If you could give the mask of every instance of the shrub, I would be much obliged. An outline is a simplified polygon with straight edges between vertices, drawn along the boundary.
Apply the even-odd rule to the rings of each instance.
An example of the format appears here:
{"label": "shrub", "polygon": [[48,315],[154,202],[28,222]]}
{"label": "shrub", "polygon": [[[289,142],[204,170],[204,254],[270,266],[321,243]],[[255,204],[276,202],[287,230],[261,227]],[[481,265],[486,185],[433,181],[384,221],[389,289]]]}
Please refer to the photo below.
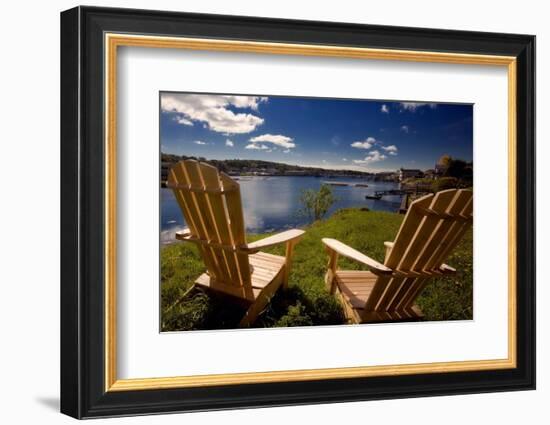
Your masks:
{"label": "shrub", "polygon": [[432,182],[432,191],[435,192],[455,188],[458,186],[458,180],[454,177],[442,177]]}
{"label": "shrub", "polygon": [[314,189],[303,190],[299,201],[303,204],[302,214],[309,216],[312,220],[317,221],[324,217],[330,208],[337,200],[333,194],[332,189],[329,185],[322,184],[318,191],[312,190]]}
{"label": "shrub", "polygon": [[310,316],[307,314],[305,306],[304,306],[299,302],[295,305],[289,307],[286,315],[282,316],[279,320],[275,322],[274,327],[285,327],[306,326],[310,326],[314,324]]}

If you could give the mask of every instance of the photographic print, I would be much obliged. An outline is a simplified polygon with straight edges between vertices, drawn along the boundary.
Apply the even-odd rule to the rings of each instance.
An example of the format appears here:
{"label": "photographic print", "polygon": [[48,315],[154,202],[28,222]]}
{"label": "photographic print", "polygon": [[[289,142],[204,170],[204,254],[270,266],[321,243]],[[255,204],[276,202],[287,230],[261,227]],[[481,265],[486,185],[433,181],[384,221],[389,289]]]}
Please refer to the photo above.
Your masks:
{"label": "photographic print", "polygon": [[[61,340],[60,411],[75,418],[86,418],[479,393],[535,389],[535,37],[530,35],[307,21],[79,6],[61,13]],[[261,355],[249,355],[254,347],[262,347]]]}
{"label": "photographic print", "polygon": [[471,104],[220,94],[160,92],[161,331],[177,331],[258,327],[262,328],[412,321],[467,320],[473,319],[473,108]]}

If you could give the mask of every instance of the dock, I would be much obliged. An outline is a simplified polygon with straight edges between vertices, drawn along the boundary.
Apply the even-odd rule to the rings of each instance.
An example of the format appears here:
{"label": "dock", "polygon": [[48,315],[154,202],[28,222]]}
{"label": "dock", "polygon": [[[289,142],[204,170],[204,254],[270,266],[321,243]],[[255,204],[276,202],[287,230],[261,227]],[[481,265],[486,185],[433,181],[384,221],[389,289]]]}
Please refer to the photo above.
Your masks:
{"label": "dock", "polygon": [[344,182],[339,182],[323,181],[322,183],[327,185],[334,186],[348,186],[351,184]]}
{"label": "dock", "polygon": [[402,214],[406,214],[407,210],[408,210],[409,198],[409,194],[405,194],[402,199],[401,202],[401,204],[399,209],[399,213]]}
{"label": "dock", "polygon": [[327,185],[334,186],[339,186],[344,187],[348,186],[357,187],[368,187],[368,184],[364,183],[343,182],[328,181],[323,181],[322,183]]}
{"label": "dock", "polygon": [[431,193],[427,191],[421,191],[417,186],[416,188],[398,189],[393,189],[381,191],[375,191],[374,194],[370,194],[365,196],[366,199],[379,200],[385,196],[402,196],[401,200],[400,207],[398,211],[400,214],[404,214],[408,211],[409,201],[411,195],[417,196],[422,194]]}

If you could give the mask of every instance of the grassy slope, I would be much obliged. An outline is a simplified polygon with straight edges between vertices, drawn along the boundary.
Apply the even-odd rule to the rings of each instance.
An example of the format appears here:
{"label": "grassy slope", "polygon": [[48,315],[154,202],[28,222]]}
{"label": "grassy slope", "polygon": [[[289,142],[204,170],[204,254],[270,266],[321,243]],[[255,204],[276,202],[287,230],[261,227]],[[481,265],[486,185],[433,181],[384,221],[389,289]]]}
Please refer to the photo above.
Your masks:
{"label": "grassy slope", "polygon": [[[382,262],[384,257],[384,241],[393,240],[404,216],[391,213],[347,209],[338,212],[328,219],[317,222],[307,228],[305,236],[295,249],[289,289],[284,292],[280,290],[254,326],[261,327],[340,324],[345,321],[340,305],[325,289],[323,278],[326,271],[327,256],[321,242],[322,237],[335,238]],[[228,303],[226,298],[219,298],[196,289],[190,292],[181,302],[170,309],[205,269],[195,247],[190,244],[177,243],[163,248],[161,255],[163,330],[210,329],[235,327],[244,311],[241,306]],[[417,301],[424,312],[427,320],[472,319],[472,234],[470,230],[446,262],[459,270],[456,276],[431,280]],[[361,265],[342,258],[338,264],[345,269],[361,269]],[[277,247],[266,251],[284,256],[284,247]],[[252,235],[250,241],[265,237],[267,235]]]}

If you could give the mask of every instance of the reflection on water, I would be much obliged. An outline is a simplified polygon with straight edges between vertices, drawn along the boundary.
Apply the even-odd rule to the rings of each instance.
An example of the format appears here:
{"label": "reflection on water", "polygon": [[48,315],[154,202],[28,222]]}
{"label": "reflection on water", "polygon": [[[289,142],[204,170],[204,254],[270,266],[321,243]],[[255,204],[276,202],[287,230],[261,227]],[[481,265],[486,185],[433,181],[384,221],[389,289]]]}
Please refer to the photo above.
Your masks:
{"label": "reflection on water", "polygon": [[[308,223],[308,218],[300,215],[299,211],[302,207],[299,201],[302,189],[313,189],[317,190],[325,179],[313,177],[246,177],[239,180],[243,204],[245,223],[247,231],[253,233],[260,233],[277,231],[302,226]],[[333,182],[343,181],[350,182],[351,186],[332,186],[333,192],[338,201],[329,209],[329,215],[341,208],[358,207],[368,207],[368,209],[395,212],[400,208],[400,196],[387,196],[379,200],[366,200],[364,196],[378,190],[387,190],[397,188],[398,184],[394,183],[369,181],[365,182],[359,179],[350,179],[342,178],[329,180]],[[171,190],[163,188],[161,192],[161,243],[173,241],[174,232],[184,227],[185,223],[179,207]],[[369,187],[353,187],[357,183],[367,183]]]}

